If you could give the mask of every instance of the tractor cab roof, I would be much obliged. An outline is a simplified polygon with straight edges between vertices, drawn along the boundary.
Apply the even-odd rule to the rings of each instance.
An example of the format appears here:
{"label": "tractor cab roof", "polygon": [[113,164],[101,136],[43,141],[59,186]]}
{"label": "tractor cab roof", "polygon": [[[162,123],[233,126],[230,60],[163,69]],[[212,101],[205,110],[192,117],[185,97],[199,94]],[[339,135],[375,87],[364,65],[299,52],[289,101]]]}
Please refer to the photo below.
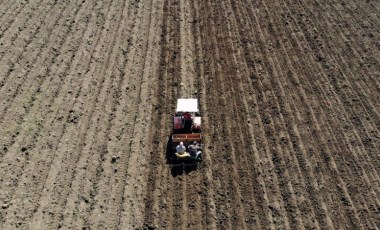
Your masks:
{"label": "tractor cab roof", "polygon": [[176,112],[199,112],[198,105],[198,99],[178,99],[177,102]]}

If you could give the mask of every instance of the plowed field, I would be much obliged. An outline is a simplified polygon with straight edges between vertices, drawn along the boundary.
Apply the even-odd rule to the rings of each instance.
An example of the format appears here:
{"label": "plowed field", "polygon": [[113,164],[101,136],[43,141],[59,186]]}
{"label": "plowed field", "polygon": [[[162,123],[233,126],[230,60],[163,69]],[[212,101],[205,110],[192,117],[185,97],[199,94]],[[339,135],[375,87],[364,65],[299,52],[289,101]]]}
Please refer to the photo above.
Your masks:
{"label": "plowed field", "polygon": [[[217,0],[82,0],[0,0],[0,229],[300,229],[380,229],[380,2],[376,0],[359,1],[351,0]],[[199,98],[205,136],[204,161],[196,170],[171,169],[165,159],[176,101],[180,97]]]}

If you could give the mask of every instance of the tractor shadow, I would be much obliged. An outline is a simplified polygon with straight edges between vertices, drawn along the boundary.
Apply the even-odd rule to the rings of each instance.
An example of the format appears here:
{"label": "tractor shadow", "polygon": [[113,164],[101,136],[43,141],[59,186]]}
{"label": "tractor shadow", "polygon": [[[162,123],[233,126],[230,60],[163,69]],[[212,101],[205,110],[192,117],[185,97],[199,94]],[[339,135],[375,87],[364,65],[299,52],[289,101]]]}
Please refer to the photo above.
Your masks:
{"label": "tractor shadow", "polygon": [[175,155],[175,151],[173,148],[172,135],[170,135],[167,142],[166,153],[165,157],[166,163],[166,164],[171,166],[171,173],[173,177],[176,177],[185,174],[187,174],[193,171],[197,170],[197,165],[186,165],[182,164],[176,159]]}
{"label": "tractor shadow", "polygon": [[188,174],[193,171],[197,170],[197,166],[195,165],[181,165],[179,166],[172,166],[171,171],[172,176],[175,177],[186,174]]}

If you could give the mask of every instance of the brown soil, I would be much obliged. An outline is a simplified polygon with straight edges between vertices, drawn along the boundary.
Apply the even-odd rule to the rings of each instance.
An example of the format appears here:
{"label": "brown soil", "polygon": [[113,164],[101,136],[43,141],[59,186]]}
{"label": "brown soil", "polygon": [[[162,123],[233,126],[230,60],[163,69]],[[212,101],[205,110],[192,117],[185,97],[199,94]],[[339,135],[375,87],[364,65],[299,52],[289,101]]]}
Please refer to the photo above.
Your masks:
{"label": "brown soil", "polygon": [[[217,0],[140,0],[64,1],[42,0],[24,1],[0,0],[0,229],[322,229],[380,229],[380,1],[328,0],[282,0],[277,1]],[[204,162],[195,170],[171,169],[165,159],[176,99],[181,97],[199,97],[205,135]]]}

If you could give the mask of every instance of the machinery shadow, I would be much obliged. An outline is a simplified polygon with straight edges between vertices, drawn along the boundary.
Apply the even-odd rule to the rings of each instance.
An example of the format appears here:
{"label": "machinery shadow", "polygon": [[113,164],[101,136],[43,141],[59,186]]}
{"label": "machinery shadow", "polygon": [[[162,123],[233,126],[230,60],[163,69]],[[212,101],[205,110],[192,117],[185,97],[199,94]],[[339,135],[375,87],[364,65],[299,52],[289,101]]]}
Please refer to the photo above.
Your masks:
{"label": "machinery shadow", "polygon": [[187,174],[193,171],[197,170],[197,165],[188,165],[182,164],[184,165],[172,166],[171,171],[172,176],[175,177],[185,174]]}
{"label": "machinery shadow", "polygon": [[173,157],[172,140],[172,136],[171,134],[168,138],[166,149],[166,154],[165,156],[166,164],[173,164]]}

